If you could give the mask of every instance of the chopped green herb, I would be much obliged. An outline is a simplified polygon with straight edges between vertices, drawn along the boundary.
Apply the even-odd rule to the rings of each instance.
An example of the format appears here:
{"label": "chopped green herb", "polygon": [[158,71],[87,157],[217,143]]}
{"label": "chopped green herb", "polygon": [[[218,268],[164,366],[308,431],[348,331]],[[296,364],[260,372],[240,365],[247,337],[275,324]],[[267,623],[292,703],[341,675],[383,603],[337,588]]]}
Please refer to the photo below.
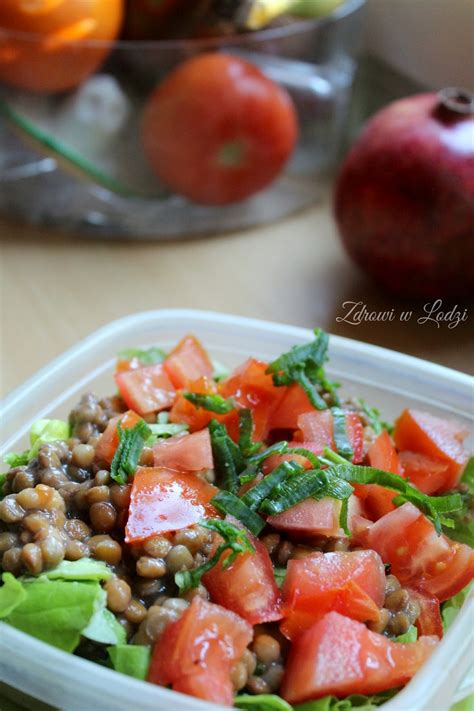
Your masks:
{"label": "chopped green herb", "polygon": [[380,411],[376,408],[369,405],[366,401],[359,397],[355,402],[365,415],[369,425],[378,436],[384,430],[391,434],[394,426],[382,420]]}
{"label": "chopped green herb", "polygon": [[336,384],[328,380],[324,372],[323,365],[327,357],[329,338],[327,334],[320,329],[314,329],[315,339],[311,343],[293,347],[289,352],[283,354],[269,365],[266,372],[272,374],[274,385],[279,386],[285,386],[294,383],[299,383],[306,393],[312,405],[319,410],[326,409],[327,405],[319,391],[330,393],[335,404],[339,404],[335,392]]}
{"label": "chopped green herb", "polygon": [[347,427],[347,421],[345,412],[340,407],[333,407],[331,410],[333,417],[333,433],[335,445],[338,453],[346,459],[351,460],[354,454],[354,452],[348,436]]}
{"label": "chopped green herb", "polygon": [[448,520],[443,514],[454,512],[462,509],[462,499],[458,493],[442,496],[429,496],[421,492],[400,476],[371,467],[346,464],[336,464],[325,471],[348,482],[364,484],[378,484],[401,493],[392,500],[395,505],[399,506],[408,501],[416,506],[432,520],[438,533],[441,531],[441,524],[445,525]]}
{"label": "chopped green herb", "polygon": [[188,392],[184,393],[184,397],[196,407],[219,414],[225,414],[230,412],[235,408],[235,404],[232,400],[223,398],[220,394],[201,394]]}
{"label": "chopped green herb", "polygon": [[135,358],[140,361],[141,364],[145,366],[151,365],[162,362],[166,358],[166,353],[158,347],[153,346],[145,350],[132,348],[120,350],[117,357],[121,360],[131,360]]}
{"label": "chopped green herb", "polygon": [[273,571],[274,573],[275,580],[277,584],[278,587],[281,588],[285,579],[287,571],[287,569],[282,567],[274,567]]}
{"label": "chopped green herb", "polygon": [[146,446],[153,446],[158,439],[164,439],[188,432],[189,428],[187,424],[169,423],[158,423],[148,425],[152,434],[146,442]]}
{"label": "chopped green herb", "polygon": [[175,575],[175,582],[182,593],[198,586],[203,575],[215,566],[219,561],[222,555],[226,550],[230,551],[230,555],[225,558],[222,564],[224,569],[227,569],[235,560],[239,554],[249,552],[254,553],[255,550],[247,535],[246,531],[229,522],[218,519],[208,519],[201,522],[201,525],[216,532],[224,539],[222,544],[219,545],[212,557],[198,567],[191,570],[177,572]]}
{"label": "chopped green herb", "polygon": [[474,548],[474,457],[471,457],[466,465],[460,482],[463,486],[460,494],[462,501],[462,509],[452,514],[448,514],[443,521],[443,528],[446,528],[445,532],[450,538],[459,542],[464,543]]}
{"label": "chopped green herb", "polygon": [[130,476],[134,474],[138,465],[141,453],[146,441],[150,438],[151,432],[150,428],[142,419],[132,428],[126,429],[122,429],[119,422],[117,426],[117,430],[119,437],[119,444],[111,464],[110,474],[113,479],[120,484],[125,484]]}
{"label": "chopped green herb", "polygon": [[222,513],[226,515],[229,514],[241,521],[255,536],[258,536],[265,526],[265,522],[258,514],[243,503],[243,500],[228,491],[221,490],[211,501],[212,505]]}
{"label": "chopped green herb", "polygon": [[238,445],[244,457],[250,457],[255,454],[261,449],[262,443],[260,442],[253,442],[252,438],[253,430],[253,419],[251,409],[243,408],[238,411],[239,423],[239,440]]}
{"label": "chopped green herb", "polygon": [[247,491],[241,499],[244,504],[253,510],[258,510],[263,501],[267,498],[278,485],[292,475],[299,474],[304,471],[304,467],[292,461],[283,462],[257,484]]}
{"label": "chopped green herb", "polygon": [[275,487],[271,494],[260,506],[260,511],[267,514],[274,515],[280,513],[310,497],[318,499],[328,496],[342,500],[349,497],[354,489],[344,481],[325,470],[318,469],[306,471],[291,476]]}
{"label": "chopped green herb", "polygon": [[210,435],[214,466],[219,485],[223,489],[237,494],[239,487],[239,475],[245,467],[245,460],[238,446],[233,441],[228,434],[224,425],[212,419],[208,427]]}

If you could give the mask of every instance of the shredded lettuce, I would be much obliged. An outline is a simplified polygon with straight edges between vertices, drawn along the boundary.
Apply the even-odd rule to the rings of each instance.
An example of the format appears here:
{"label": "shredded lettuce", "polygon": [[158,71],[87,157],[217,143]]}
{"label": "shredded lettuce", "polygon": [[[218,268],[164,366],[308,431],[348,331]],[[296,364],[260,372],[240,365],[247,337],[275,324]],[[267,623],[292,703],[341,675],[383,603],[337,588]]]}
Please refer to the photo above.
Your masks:
{"label": "shredded lettuce", "polygon": [[153,346],[145,350],[132,348],[120,350],[117,355],[120,360],[131,360],[135,357],[143,366],[147,366],[162,362],[166,358],[166,353],[161,349],[155,346]]}
{"label": "shredded lettuce", "polygon": [[137,645],[119,644],[107,648],[108,653],[113,667],[116,671],[144,681],[147,677],[150,660],[150,650],[147,646]]}
{"label": "shredded lettuce", "polygon": [[230,373],[229,368],[216,359],[212,359],[213,372],[212,379],[218,382],[227,378]]}
{"label": "shredded lettuce", "polygon": [[[39,419],[33,423],[29,433],[30,443],[30,449],[20,453],[15,453],[11,452],[4,455],[2,460],[11,468],[27,465],[38,453],[42,445],[51,442],[68,439],[70,435],[70,427],[68,423],[62,420],[50,419]],[[3,483],[0,479],[0,494],[1,492]]]}

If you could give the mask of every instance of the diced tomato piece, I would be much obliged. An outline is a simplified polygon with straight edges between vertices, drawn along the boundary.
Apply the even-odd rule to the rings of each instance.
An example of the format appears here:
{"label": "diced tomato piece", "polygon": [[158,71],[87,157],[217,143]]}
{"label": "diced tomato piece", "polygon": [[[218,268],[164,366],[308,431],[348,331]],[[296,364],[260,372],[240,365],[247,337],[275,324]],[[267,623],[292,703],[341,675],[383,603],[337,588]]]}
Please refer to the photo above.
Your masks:
{"label": "diced tomato piece", "polygon": [[159,411],[170,407],[174,401],[176,392],[162,364],[162,363],[123,372],[117,372],[114,377],[121,395],[129,408],[143,415]]}
{"label": "diced tomato piece", "polygon": [[[314,410],[311,412],[304,413],[298,417],[298,427],[302,434],[302,438],[305,442],[313,444],[312,451],[318,455],[322,454],[324,447],[335,448],[333,437],[333,416],[330,409],[320,411]],[[363,457],[363,428],[360,419],[356,413],[350,412],[346,412],[346,425],[348,438],[354,452],[352,460],[355,464],[361,462]]]}
{"label": "diced tomato piece", "polygon": [[170,378],[175,388],[179,389],[187,387],[190,383],[195,381],[202,377],[212,378],[213,368],[212,363],[206,351],[198,339],[191,335],[186,335],[170,353],[164,361],[164,367]]}
{"label": "diced tomato piece", "polygon": [[437,535],[434,525],[411,503],[407,503],[382,517],[368,529],[366,540],[367,547],[377,551],[385,562],[391,564],[392,571],[403,585],[421,590],[437,597],[441,602],[456,594],[474,578],[474,551],[469,546],[451,541],[444,535]]}
{"label": "diced tomato piece", "polygon": [[320,411],[314,410],[311,412],[301,414],[298,418],[297,422],[299,430],[301,431],[303,440],[312,443],[315,448],[317,454],[321,454],[326,447],[334,448],[333,433],[333,418],[330,409]]}
{"label": "diced tomato piece", "polygon": [[[262,463],[262,470],[265,475],[270,473],[282,463],[285,461],[293,461],[298,464],[305,467],[307,469],[311,469],[312,465],[307,458],[301,455],[289,453],[291,454],[276,455],[276,454],[269,457]],[[305,443],[291,442],[289,446],[300,447],[304,447],[310,449]]]}
{"label": "diced tomato piece", "polygon": [[459,482],[463,468],[469,456],[461,444],[467,433],[463,427],[454,422],[445,420],[424,412],[406,408],[396,422],[394,433],[395,442],[399,450],[407,450],[425,455],[442,461],[448,464],[448,469],[442,485],[437,491],[441,493],[455,487]]}
{"label": "diced tomato piece", "polygon": [[292,640],[330,611],[335,611],[360,621],[378,621],[384,600],[386,578],[384,565],[380,557],[375,551],[365,551],[317,553],[302,559],[289,560],[282,592],[285,618],[280,626],[281,631],[288,639]]}
{"label": "diced tomato piece", "polygon": [[407,451],[402,451],[399,455],[400,462],[405,476],[422,492],[430,495],[442,491],[449,473],[450,466],[448,462],[433,458],[419,453]]}
{"label": "diced tomato piece", "polygon": [[205,516],[217,516],[216,512],[210,502],[218,489],[195,475],[171,471],[160,467],[156,468],[138,468],[134,477],[125,539],[128,544],[145,540],[153,536],[187,527],[197,523]]}
{"label": "diced tomato piece", "polygon": [[376,484],[363,484],[353,483],[355,495],[359,498],[363,505],[367,516],[372,521],[376,521],[386,514],[396,509],[393,499],[397,496],[397,492]]}
{"label": "diced tomato piece", "polygon": [[[397,492],[376,484],[354,484],[355,493],[363,503],[366,513],[372,521],[375,521],[396,508],[393,499],[397,494]],[[396,451],[387,432],[383,431],[369,448],[367,455],[370,466],[388,472],[397,474],[403,476],[403,470],[400,465],[399,459]]]}
{"label": "diced tomato piece", "polygon": [[240,406],[251,410],[253,421],[253,432],[252,437],[255,442],[265,439],[268,435],[272,413],[283,394],[282,389],[274,386],[271,375],[266,374],[267,364],[261,361],[251,358],[238,368],[225,380],[219,384],[219,391],[226,398],[233,397]]}
{"label": "diced tomato piece", "polygon": [[339,520],[342,502],[328,496],[318,501],[310,497],[279,514],[268,517],[267,523],[276,529],[282,531],[295,538],[309,538],[323,536],[338,536],[340,531]]}
{"label": "diced tomato piece", "polygon": [[138,369],[144,367],[143,363],[142,363],[138,357],[133,357],[129,359],[119,358],[116,363],[116,367],[115,372],[123,372]]}
{"label": "diced tomato piece", "polygon": [[418,630],[419,636],[428,635],[436,635],[441,639],[444,633],[440,608],[440,604],[438,600],[435,596],[412,589],[409,590],[411,601],[416,602],[420,608],[420,612],[416,620],[415,624]]}
{"label": "diced tomato piece", "polygon": [[96,447],[96,457],[97,461],[109,464],[112,462],[114,455],[119,443],[119,437],[116,426],[120,423],[122,429],[132,429],[142,418],[134,410],[129,410],[122,415],[111,418],[105,430],[101,435],[98,443]]}
{"label": "diced tomato piece", "polygon": [[364,624],[334,612],[330,612],[300,636],[293,644],[290,652],[280,693],[291,705],[329,695],[341,697],[352,694],[372,694],[406,684],[416,673],[431,654],[438,641],[437,637],[422,637],[414,643],[404,644],[390,641],[382,635],[369,631]]}
{"label": "diced tomato piece", "polygon": [[154,447],[154,467],[162,467],[183,472],[204,470],[213,468],[213,459],[209,431],[206,429],[195,433],[186,435],[173,437],[159,441]]}
{"label": "diced tomato piece", "polygon": [[253,624],[275,621],[282,618],[280,593],[275,581],[271,560],[268,552],[263,544],[249,533],[248,535],[255,549],[255,553],[247,553],[239,555],[231,566],[225,569],[221,565],[230,553],[224,553],[218,563],[208,572],[203,577],[203,582],[213,600],[236,613],[249,622]]}
{"label": "diced tomato piece", "polygon": [[346,415],[346,425],[348,438],[353,450],[352,462],[357,464],[362,462],[364,454],[364,429],[361,421],[358,415],[353,412],[348,412]]}
{"label": "diced tomato piece", "polygon": [[[179,392],[170,413],[170,422],[187,424],[191,432],[196,432],[208,426],[209,423],[213,418],[225,424],[231,437],[238,440],[239,432],[238,413],[235,411],[222,415],[197,407],[184,397],[183,393]],[[218,390],[217,384],[213,381],[205,377],[203,377],[189,384],[186,392],[209,395],[217,394]]]}
{"label": "diced tomato piece", "polygon": [[212,702],[232,706],[233,698],[233,688],[230,676],[232,664],[239,660],[253,636],[252,626],[234,613],[218,605],[205,601],[199,597],[195,597],[191,604],[178,620],[168,625],[154,646],[148,679],[149,682],[166,686],[170,685],[175,690]]}
{"label": "diced tomato piece", "polygon": [[395,448],[393,445],[389,435],[386,431],[383,431],[372,444],[369,449],[367,455],[370,466],[388,472],[403,476],[403,469],[400,465],[399,459]]}
{"label": "diced tomato piece", "polygon": [[298,384],[294,384],[286,388],[281,388],[282,392],[282,397],[278,405],[275,409],[270,420],[270,429],[296,429],[298,426],[298,419],[303,413],[310,412],[314,412],[315,409],[302,387]]}

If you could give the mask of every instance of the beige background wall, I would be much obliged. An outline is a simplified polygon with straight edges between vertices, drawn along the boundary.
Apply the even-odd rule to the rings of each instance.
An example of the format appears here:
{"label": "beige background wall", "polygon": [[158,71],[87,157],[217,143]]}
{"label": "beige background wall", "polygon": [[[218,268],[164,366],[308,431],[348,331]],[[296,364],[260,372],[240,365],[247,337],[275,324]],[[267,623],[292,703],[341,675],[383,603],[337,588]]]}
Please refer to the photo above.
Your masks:
{"label": "beige background wall", "polygon": [[368,49],[413,78],[435,88],[456,85],[474,89],[474,0],[368,0],[369,7],[367,33]]}

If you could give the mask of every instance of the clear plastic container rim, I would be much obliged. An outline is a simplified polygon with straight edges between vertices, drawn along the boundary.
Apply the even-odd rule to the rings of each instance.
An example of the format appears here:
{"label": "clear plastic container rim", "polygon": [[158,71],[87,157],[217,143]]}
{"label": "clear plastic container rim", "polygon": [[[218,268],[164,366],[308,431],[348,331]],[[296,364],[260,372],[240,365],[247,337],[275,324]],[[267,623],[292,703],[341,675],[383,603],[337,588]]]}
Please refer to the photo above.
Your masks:
{"label": "clear plastic container rim", "polygon": [[[222,37],[151,40],[79,40],[71,44],[75,47],[80,47],[94,49],[104,48],[112,45],[114,49],[137,51],[138,50],[188,50],[192,48],[196,50],[216,49],[233,45],[252,44],[298,35],[327,25],[334,24],[357,11],[365,4],[367,0],[346,0],[343,4],[337,7],[329,14],[320,18],[310,19],[302,19],[289,25]],[[4,41],[8,38],[17,39],[24,42],[39,43],[43,40],[43,36],[32,33],[11,30],[0,26],[0,41]]]}

